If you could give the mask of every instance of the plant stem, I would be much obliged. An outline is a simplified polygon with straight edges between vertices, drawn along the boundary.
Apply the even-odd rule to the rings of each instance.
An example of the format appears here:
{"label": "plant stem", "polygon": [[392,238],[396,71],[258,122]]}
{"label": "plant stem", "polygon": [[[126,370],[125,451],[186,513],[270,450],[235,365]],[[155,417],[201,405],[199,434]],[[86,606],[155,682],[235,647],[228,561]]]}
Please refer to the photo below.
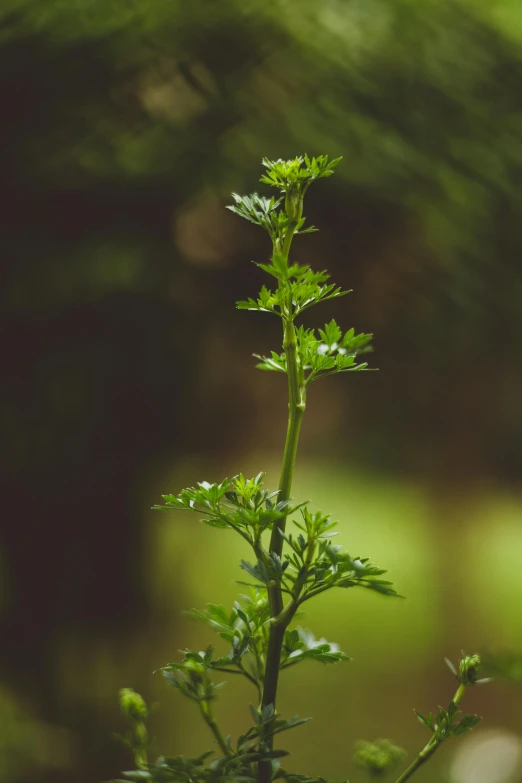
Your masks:
{"label": "plant stem", "polygon": [[[288,500],[290,496],[294,470],[301,423],[305,409],[304,391],[301,387],[299,376],[296,330],[292,321],[289,319],[284,321],[284,337],[283,346],[286,356],[288,379],[289,403],[288,402],[289,414],[285,446],[279,486],[278,502]],[[283,546],[283,538],[281,534],[285,529],[286,517],[273,527],[270,544],[270,553],[281,554]]]}
{"label": "plant stem", "polygon": [[422,750],[414,761],[397,780],[396,783],[403,783],[409,779],[419,767],[421,767],[436,750],[437,745],[431,745],[428,743],[423,750]]}
{"label": "plant stem", "polygon": [[201,712],[205,721],[213,733],[220,748],[224,755],[228,756],[233,753],[226,743],[224,738],[218,726],[210,706],[209,702],[203,700],[200,704]]}
{"label": "plant stem", "polygon": [[[295,329],[292,321],[286,320],[284,326],[284,348],[287,360],[289,399],[289,415],[287,433],[280,479],[278,501],[288,500],[290,496],[301,423],[304,414],[305,404],[299,382],[299,370],[297,360],[297,343]],[[281,653],[285,630],[288,625],[289,622],[271,625],[268,642],[262,706],[275,705]],[[270,553],[281,556],[284,540],[282,534],[285,530],[286,517],[274,525],[270,543]],[[276,584],[269,588],[269,599],[272,619],[279,616],[283,609],[283,600],[280,585]]]}
{"label": "plant stem", "polygon": [[[301,424],[305,409],[305,394],[304,385],[301,381],[297,349],[297,336],[292,317],[292,302],[288,301],[284,304],[283,323],[283,347],[286,357],[289,399],[288,406],[289,411],[287,431],[279,487],[278,502],[289,500],[290,496]],[[283,609],[283,597],[280,584],[273,584],[268,587],[271,620],[267,649],[265,673],[261,706],[273,705],[275,709],[281,654],[285,631],[292,617],[292,612],[284,622],[274,623],[274,618],[280,616]],[[274,525],[271,536],[269,553],[281,556],[284,541],[283,536],[286,524],[286,516]],[[272,776],[271,763],[263,762],[259,764],[259,783],[268,783]],[[287,261],[293,232],[291,229],[285,238],[283,250]],[[267,744],[271,749],[273,745],[273,737],[267,737]],[[286,295],[286,291],[282,288],[280,293]],[[265,739],[261,735],[260,742]]]}
{"label": "plant stem", "polygon": [[148,761],[147,751],[148,741],[148,734],[145,722],[144,721],[140,721],[135,724],[134,730],[136,742],[134,753],[135,763],[139,769],[146,769]]}
{"label": "plant stem", "polygon": [[[436,739],[436,735],[433,734],[426,746],[421,750],[417,757],[412,763],[401,775],[394,783],[405,783],[433,754],[442,742],[442,739]],[[467,686],[461,683],[451,702],[456,706],[460,703]]]}

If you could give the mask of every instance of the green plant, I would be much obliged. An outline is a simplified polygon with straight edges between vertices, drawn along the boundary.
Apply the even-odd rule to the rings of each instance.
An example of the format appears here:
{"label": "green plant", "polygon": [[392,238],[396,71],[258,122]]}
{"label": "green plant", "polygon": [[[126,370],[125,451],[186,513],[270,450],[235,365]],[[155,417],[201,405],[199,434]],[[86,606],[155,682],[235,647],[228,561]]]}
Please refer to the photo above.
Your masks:
{"label": "green plant", "polygon": [[[213,603],[192,615],[210,626],[231,646],[226,657],[216,656],[211,645],[201,652],[187,650],[182,661],[168,664],[160,670],[174,688],[196,703],[220,750],[216,759],[212,750],[195,759],[161,757],[151,765],[147,759],[146,706],[139,695],[125,688],[121,693],[121,706],[132,727],[124,742],[133,749],[137,770],[125,773],[128,780],[166,782],[270,781],[279,778],[294,783],[314,783],[316,779],[284,771],[279,760],[287,753],[275,745],[275,736],[302,724],[306,719],[295,717],[285,718],[276,711],[279,672],[311,659],[328,664],[348,659],[335,645],[291,625],[297,612],[310,599],[332,588],[363,588],[388,597],[398,596],[391,583],[381,578],[385,572],[365,558],[351,555],[332,542],[335,525],[330,516],[292,499],[291,489],[301,424],[310,383],[337,373],[366,371],[368,366],[357,358],[370,350],[371,334],[343,332],[333,319],[317,331],[296,324],[296,319],[310,307],[349,293],[328,282],[329,274],[289,260],[293,237],[317,230],[304,224],[303,199],[313,181],[332,175],[340,159],[303,157],[288,161],[263,161],[265,172],[260,181],[279,190],[280,197],[234,196],[233,212],[267,231],[273,244],[270,262],[257,265],[274,280],[273,291],[263,285],[258,297],[239,302],[238,308],[272,313],[282,320],[282,351],[258,357],[261,370],[285,373],[288,377],[289,411],[287,434],[278,489],[270,492],[265,485],[263,472],[248,480],[241,474],[218,483],[201,482],[174,495],[163,495],[163,503],[153,508],[198,513],[209,526],[232,530],[244,539],[254,554],[251,561],[243,560],[240,567],[247,573],[249,593],[238,598],[231,610]],[[471,729],[479,719],[475,716],[458,717],[458,705],[466,688],[477,681],[478,656],[463,657],[458,669],[459,689],[448,707],[426,717],[417,715],[433,734],[428,744],[396,783],[403,783],[430,757],[443,740]],[[244,676],[253,686],[256,702],[250,705],[251,723],[236,741],[221,732],[212,710],[223,673]],[[401,759],[403,752],[385,739],[358,745],[354,761],[373,775],[380,775]]]}

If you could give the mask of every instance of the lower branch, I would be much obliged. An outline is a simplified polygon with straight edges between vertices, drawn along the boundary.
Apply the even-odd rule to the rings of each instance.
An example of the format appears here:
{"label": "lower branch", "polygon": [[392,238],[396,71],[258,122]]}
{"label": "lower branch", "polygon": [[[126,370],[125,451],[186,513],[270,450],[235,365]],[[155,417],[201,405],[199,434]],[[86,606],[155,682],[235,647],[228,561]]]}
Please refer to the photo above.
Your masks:
{"label": "lower branch", "polygon": [[[427,744],[412,763],[394,783],[405,783],[435,752],[440,745],[444,741],[445,737],[437,736],[437,732],[435,732]],[[461,683],[452,700],[452,705],[456,708],[459,704],[466,690],[466,685]]]}
{"label": "lower branch", "polygon": [[428,760],[438,747],[438,743],[434,744],[433,745],[431,740],[420,753],[410,766],[408,767],[396,781],[396,783],[404,783]]}
{"label": "lower branch", "polygon": [[224,738],[218,726],[210,707],[209,702],[203,700],[200,704],[202,714],[205,721],[211,730],[221,750],[225,756],[230,756],[233,752],[226,743]]}

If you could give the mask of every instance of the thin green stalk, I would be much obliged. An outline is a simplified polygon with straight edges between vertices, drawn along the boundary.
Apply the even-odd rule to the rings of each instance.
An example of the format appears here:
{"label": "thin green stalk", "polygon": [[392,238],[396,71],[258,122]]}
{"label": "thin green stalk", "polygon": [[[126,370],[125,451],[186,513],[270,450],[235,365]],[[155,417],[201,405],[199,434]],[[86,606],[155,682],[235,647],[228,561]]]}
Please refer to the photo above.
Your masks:
{"label": "thin green stalk", "polygon": [[[301,424],[306,405],[304,385],[302,381],[297,351],[297,336],[292,317],[292,304],[289,300],[285,305],[285,312],[283,316],[283,347],[285,354],[288,379],[288,405],[289,413],[287,431],[279,485],[278,501],[287,501],[290,497]],[[283,548],[283,538],[286,522],[286,517],[273,527],[270,543],[270,553],[274,553],[280,556]],[[282,608],[282,601],[280,605],[272,615],[277,616]]]}
{"label": "thin green stalk", "polygon": [[230,756],[233,752],[226,743],[224,738],[217,724],[208,701],[202,701],[200,704],[201,712],[205,721],[214,735],[221,750],[225,756]]}
{"label": "thin green stalk", "polygon": [[[417,757],[412,763],[400,776],[394,783],[405,783],[434,753],[442,742],[442,739],[436,739],[436,734],[434,734],[424,748],[420,752]],[[467,686],[461,683],[452,701],[455,706],[458,706],[463,696]]]}
{"label": "thin green stalk", "polygon": [[261,694],[261,688],[259,683],[256,678],[252,675],[244,668],[243,664],[239,660],[239,668],[242,674],[255,686],[258,691],[259,697]]}
{"label": "thin green stalk", "polygon": [[[291,315],[292,304],[288,300],[283,317],[283,347],[286,357],[289,400],[288,405],[289,411],[287,431],[279,487],[278,501],[287,501],[290,497],[301,424],[305,409],[304,385],[300,382],[300,371],[297,352],[297,335]],[[286,630],[293,614],[289,613],[283,622],[275,623],[275,618],[280,617],[283,607],[283,596],[280,584],[273,584],[268,591],[272,622],[270,628],[267,649],[265,673],[261,706],[273,705],[275,710],[282,647]],[[271,537],[269,553],[281,556],[284,540],[282,534],[285,530],[286,516],[274,526]],[[271,780],[272,770],[270,763],[264,762],[259,765],[259,783],[267,783]],[[288,231],[283,247],[283,251],[287,260],[294,229]],[[270,736],[266,741],[270,749],[274,744]]]}
{"label": "thin green stalk", "polygon": [[135,726],[134,729],[136,741],[136,745],[134,754],[137,767],[141,769],[146,769],[148,764],[148,759],[147,748],[149,743],[146,725],[144,721],[138,721]]}

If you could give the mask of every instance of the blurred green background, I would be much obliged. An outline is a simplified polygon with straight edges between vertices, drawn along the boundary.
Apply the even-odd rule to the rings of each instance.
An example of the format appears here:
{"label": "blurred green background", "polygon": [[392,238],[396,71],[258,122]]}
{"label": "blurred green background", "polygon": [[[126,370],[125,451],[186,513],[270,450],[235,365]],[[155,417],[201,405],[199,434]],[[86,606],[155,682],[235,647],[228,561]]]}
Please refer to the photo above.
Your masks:
{"label": "blurred green background", "polygon": [[[376,333],[372,362],[381,372],[330,379],[312,389],[301,442],[294,493],[338,518],[345,546],[387,568],[406,602],[341,592],[318,599],[305,622],[317,635],[342,644],[352,663],[290,670],[282,682],[280,708],[315,718],[291,737],[291,770],[363,781],[350,762],[355,739],[388,736],[414,753],[427,739],[411,708],[425,712],[448,701],[455,684],[442,661],[446,654],[522,651],[522,263],[522,5],[512,0],[198,0],[3,0],[0,10],[0,173],[2,240],[2,527],[0,539],[0,782],[89,783],[106,780],[132,764],[110,733],[124,729],[116,701],[119,687],[134,687],[159,705],[152,724],[158,752],[196,754],[210,745],[193,709],[151,672],[188,647],[199,649],[210,637],[181,611],[233,598],[244,548],[226,532],[209,529],[186,517],[149,512],[160,495],[200,481],[265,470],[276,488],[286,420],[285,379],[255,371],[251,354],[279,346],[278,321],[268,316],[234,311],[235,300],[254,295],[265,280],[249,259],[267,260],[267,237],[225,210],[231,192],[259,191],[260,159],[324,153],[344,158],[335,177],[312,188],[304,212],[321,232],[295,241],[296,259],[330,271],[335,282],[355,292],[311,316]],[[448,744],[418,778],[428,783],[504,783],[522,780],[522,696],[515,686],[500,681],[471,693],[466,706],[487,719],[472,739]],[[217,711],[227,731],[236,734],[248,723],[247,692],[234,681],[225,690]]]}

